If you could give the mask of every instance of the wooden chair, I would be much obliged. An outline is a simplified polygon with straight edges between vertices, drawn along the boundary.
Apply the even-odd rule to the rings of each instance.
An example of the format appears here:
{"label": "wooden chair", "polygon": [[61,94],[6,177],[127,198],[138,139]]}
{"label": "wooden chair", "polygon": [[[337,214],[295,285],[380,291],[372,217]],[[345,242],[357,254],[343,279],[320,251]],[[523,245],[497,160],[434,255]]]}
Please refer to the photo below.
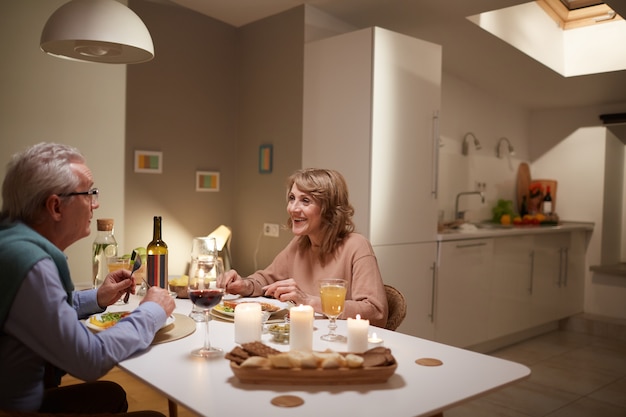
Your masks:
{"label": "wooden chair", "polygon": [[387,322],[385,326],[386,329],[395,331],[406,317],[406,302],[405,298],[401,292],[392,286],[386,284],[384,285],[388,303],[388,308],[389,312]]}

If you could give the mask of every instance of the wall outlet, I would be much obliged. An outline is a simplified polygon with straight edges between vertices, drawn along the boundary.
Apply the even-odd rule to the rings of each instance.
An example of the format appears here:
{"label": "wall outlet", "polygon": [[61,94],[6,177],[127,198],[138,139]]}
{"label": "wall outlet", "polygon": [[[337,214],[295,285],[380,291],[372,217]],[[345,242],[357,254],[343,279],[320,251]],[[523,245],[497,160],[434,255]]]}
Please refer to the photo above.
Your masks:
{"label": "wall outlet", "polygon": [[264,236],[275,237],[279,237],[279,225],[277,224],[268,223],[264,223],[264,229],[263,227],[264,235]]}

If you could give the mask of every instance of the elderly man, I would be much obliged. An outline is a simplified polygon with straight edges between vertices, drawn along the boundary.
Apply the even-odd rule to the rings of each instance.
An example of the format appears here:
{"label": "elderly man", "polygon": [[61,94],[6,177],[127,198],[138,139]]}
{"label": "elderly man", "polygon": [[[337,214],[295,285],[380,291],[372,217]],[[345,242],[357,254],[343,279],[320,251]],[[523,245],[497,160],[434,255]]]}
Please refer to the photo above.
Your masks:
{"label": "elderly man", "polygon": [[[127,411],[126,394],[120,386],[111,382],[96,381],[120,361],[149,346],[155,334],[174,310],[174,303],[167,290],[152,287],[132,314],[107,331],[93,334],[79,320],[92,314],[102,312],[129,290],[134,292],[134,284],[127,271],[121,270],[108,275],[103,285],[97,289],[75,292],[64,250],[73,243],[89,235],[93,210],[98,208],[98,191],[84,157],[77,149],[62,144],[40,143],[14,156],[8,166],[2,189],[2,210],[0,214],[0,410],[48,413],[122,413]],[[65,372],[88,382],[71,386],[58,387],[61,375]],[[127,413],[154,416],[162,414],[151,412]]]}

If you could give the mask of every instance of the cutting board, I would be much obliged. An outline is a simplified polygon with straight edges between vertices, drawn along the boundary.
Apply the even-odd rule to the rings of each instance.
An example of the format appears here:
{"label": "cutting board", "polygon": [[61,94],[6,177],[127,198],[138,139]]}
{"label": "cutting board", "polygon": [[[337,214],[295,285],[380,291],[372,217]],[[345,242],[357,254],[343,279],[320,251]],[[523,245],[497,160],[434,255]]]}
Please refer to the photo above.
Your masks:
{"label": "cutting board", "polygon": [[528,201],[529,190],[531,183],[531,179],[529,166],[526,162],[521,162],[518,168],[517,177],[517,187],[516,192],[517,200],[516,202],[517,212],[520,213],[523,200],[524,195]]}

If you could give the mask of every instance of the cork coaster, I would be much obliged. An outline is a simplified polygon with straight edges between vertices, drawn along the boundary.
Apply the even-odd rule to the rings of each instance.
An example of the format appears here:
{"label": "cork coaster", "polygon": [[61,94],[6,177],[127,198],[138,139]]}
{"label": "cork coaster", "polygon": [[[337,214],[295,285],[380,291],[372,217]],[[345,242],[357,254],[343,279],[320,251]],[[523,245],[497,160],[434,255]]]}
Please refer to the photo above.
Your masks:
{"label": "cork coaster", "polygon": [[178,340],[191,334],[196,331],[196,325],[195,321],[186,315],[175,313],[174,312],[175,320],[173,324],[162,329],[157,332],[152,342],[152,345]]}
{"label": "cork coaster", "polygon": [[423,366],[440,366],[444,363],[441,360],[433,358],[420,358],[415,361],[415,363],[416,363]]}
{"label": "cork coaster", "polygon": [[274,397],[271,401],[272,404],[279,407],[297,407],[304,404],[304,400],[298,396],[290,395],[279,395],[281,396]]}

